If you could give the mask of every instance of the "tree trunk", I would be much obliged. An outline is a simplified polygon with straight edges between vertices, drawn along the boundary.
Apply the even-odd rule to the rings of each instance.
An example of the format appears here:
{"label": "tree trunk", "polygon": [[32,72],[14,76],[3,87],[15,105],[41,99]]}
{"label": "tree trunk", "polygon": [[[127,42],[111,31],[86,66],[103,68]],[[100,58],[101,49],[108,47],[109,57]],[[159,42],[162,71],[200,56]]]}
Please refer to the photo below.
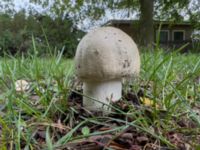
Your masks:
{"label": "tree trunk", "polygon": [[140,14],[141,12],[140,21],[140,27],[139,25],[140,30],[141,40],[140,39],[141,43],[141,46],[148,47],[148,48],[152,47],[154,40],[154,36],[153,19],[153,12],[154,4],[154,0],[139,0],[140,6]]}

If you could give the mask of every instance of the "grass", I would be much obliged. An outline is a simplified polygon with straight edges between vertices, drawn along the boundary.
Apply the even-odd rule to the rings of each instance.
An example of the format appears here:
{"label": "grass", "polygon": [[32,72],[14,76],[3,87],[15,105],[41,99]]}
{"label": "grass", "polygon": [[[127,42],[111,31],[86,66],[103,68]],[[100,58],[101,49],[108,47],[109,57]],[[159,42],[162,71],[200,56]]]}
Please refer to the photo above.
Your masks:
{"label": "grass", "polygon": [[[128,109],[123,109],[121,104],[114,105],[114,114],[110,116],[104,116],[86,115],[75,105],[71,105],[69,98],[73,91],[76,91],[77,84],[74,75],[73,60],[62,58],[61,54],[47,58],[40,58],[36,56],[24,57],[17,57],[15,58],[10,56],[0,59],[0,147],[2,150],[7,149],[46,149],[67,148],[69,142],[82,141],[93,136],[99,136],[112,135],[111,142],[104,145],[104,149],[112,149],[113,142],[125,132],[133,129],[139,135],[145,135],[149,139],[143,148],[153,141],[159,148],[164,147],[169,149],[180,148],[180,142],[170,138],[171,134],[179,140],[188,144],[193,148],[200,148],[200,143],[197,142],[200,135],[200,61],[200,54],[182,54],[174,52],[170,53],[166,53],[161,51],[151,53],[147,52],[141,54],[141,71],[139,79],[130,84],[126,91],[124,86],[124,92],[123,103]],[[130,100],[125,99],[127,93],[132,93],[138,96],[138,99],[146,99],[152,102],[147,106],[146,102],[137,106],[130,104]],[[15,87],[15,82],[20,79],[27,80],[31,87],[26,91],[16,92]],[[99,130],[98,126],[103,126],[107,128],[106,130]],[[114,128],[110,128],[114,123],[118,125]],[[193,124],[196,128],[192,128],[189,124]],[[180,122],[187,125],[180,126]],[[187,136],[192,140],[186,140]]]}

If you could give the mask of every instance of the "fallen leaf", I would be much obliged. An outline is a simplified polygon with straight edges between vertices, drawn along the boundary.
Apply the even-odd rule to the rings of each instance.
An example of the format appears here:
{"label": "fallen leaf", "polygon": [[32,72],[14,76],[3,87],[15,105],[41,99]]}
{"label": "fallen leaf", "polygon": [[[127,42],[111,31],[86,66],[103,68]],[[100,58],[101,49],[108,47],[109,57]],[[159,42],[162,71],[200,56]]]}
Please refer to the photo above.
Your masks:
{"label": "fallen leaf", "polygon": [[156,106],[154,107],[159,108],[159,105],[158,104],[154,104],[154,101],[146,97],[140,97],[140,99],[145,106]]}
{"label": "fallen leaf", "polygon": [[123,146],[125,145],[123,145],[119,144],[113,141],[111,141],[110,145],[109,143],[109,148],[116,150],[129,150]]}
{"label": "fallen leaf", "polygon": [[137,145],[132,145],[130,149],[131,150],[142,150],[141,146]]}
{"label": "fallen leaf", "polygon": [[140,136],[136,138],[137,140],[140,144],[144,144],[148,142],[150,140],[146,137],[144,136]]}
{"label": "fallen leaf", "polygon": [[120,138],[127,139],[133,139],[133,134],[131,133],[123,133],[120,137]]}
{"label": "fallen leaf", "polygon": [[113,128],[107,127],[103,127],[98,130],[100,131],[104,131],[111,130]]}

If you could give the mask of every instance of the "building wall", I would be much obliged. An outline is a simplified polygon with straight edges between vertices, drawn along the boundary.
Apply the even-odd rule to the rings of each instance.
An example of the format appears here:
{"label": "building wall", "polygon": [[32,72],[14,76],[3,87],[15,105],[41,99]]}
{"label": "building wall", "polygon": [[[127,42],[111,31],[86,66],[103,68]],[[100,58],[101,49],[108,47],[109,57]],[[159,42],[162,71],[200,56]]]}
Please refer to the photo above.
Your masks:
{"label": "building wall", "polygon": [[[139,44],[141,40],[140,34],[139,33],[139,29],[137,25],[137,24],[130,23],[126,23],[122,24],[118,23],[119,24],[112,24],[112,26],[119,28],[122,30],[130,36],[132,37],[135,42]],[[183,30],[185,33],[185,41],[190,41],[191,39],[191,35],[193,31],[192,27],[188,25],[162,25],[161,31],[162,30],[169,30],[169,41],[173,42],[173,31],[178,30]],[[159,25],[155,25],[154,28],[154,41],[156,41],[156,32],[158,31],[159,27]]]}
{"label": "building wall", "polygon": [[[193,31],[191,27],[190,26],[180,25],[172,25],[174,26],[167,25],[163,25],[161,28],[161,30],[168,30],[169,32],[169,41],[173,41],[173,32],[176,31],[184,31],[185,37],[185,41],[189,41],[191,40],[191,36]],[[156,33],[159,29],[159,28],[157,25],[154,29],[155,33],[154,31],[154,37],[156,37]]]}

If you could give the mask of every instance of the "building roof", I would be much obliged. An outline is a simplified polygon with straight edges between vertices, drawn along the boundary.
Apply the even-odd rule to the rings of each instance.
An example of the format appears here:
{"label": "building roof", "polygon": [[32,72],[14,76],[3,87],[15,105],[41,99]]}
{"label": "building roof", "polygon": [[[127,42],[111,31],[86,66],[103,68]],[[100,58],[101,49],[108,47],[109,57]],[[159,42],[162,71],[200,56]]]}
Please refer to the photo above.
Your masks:
{"label": "building roof", "polygon": [[[154,20],[154,24],[157,25],[161,24],[164,25],[181,25],[188,26],[192,26],[192,24],[188,21],[177,22],[169,21],[162,21]],[[109,20],[109,21],[105,23],[105,25],[109,25],[120,24],[128,24],[137,23],[140,21],[138,20],[118,20],[112,19],[114,20]]]}

